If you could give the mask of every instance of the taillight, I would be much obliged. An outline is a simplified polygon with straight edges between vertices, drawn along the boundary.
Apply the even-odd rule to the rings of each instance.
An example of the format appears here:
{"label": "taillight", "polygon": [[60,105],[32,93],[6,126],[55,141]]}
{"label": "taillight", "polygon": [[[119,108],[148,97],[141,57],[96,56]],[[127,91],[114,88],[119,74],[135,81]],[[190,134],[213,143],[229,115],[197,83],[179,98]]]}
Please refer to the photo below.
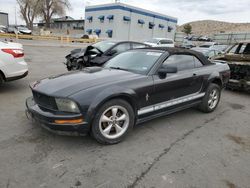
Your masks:
{"label": "taillight", "polygon": [[3,52],[13,55],[14,58],[19,58],[24,56],[24,53],[22,49],[2,49]]}

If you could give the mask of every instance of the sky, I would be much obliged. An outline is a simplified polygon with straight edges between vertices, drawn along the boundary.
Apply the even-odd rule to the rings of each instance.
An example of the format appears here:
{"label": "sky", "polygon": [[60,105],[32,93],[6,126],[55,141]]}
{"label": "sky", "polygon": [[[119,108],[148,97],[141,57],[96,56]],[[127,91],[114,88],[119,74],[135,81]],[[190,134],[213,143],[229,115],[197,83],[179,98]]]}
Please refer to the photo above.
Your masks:
{"label": "sky", "polygon": [[[178,18],[178,26],[188,22],[199,20],[217,20],[231,22],[250,22],[250,0],[120,0],[120,2],[129,4],[135,6],[164,14]],[[67,11],[67,15],[72,17],[76,19],[84,18],[84,10],[86,5],[92,5],[115,2],[113,0],[69,0],[71,4],[71,9]],[[16,3],[16,0],[0,0],[0,11],[9,13],[9,18],[10,24],[15,24],[15,8],[16,6],[17,18],[17,24],[21,24],[24,23],[21,18],[19,13],[18,6]]]}

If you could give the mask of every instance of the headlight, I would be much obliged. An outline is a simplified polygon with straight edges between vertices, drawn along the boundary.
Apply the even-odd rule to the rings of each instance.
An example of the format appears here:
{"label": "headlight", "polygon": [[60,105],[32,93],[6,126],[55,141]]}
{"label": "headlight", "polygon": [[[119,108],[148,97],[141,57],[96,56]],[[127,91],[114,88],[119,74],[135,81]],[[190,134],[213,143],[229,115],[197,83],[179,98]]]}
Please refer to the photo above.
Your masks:
{"label": "headlight", "polygon": [[67,99],[59,98],[55,98],[55,99],[57,106],[58,110],[61,111],[67,112],[80,113],[80,111],[77,105],[74,101]]}

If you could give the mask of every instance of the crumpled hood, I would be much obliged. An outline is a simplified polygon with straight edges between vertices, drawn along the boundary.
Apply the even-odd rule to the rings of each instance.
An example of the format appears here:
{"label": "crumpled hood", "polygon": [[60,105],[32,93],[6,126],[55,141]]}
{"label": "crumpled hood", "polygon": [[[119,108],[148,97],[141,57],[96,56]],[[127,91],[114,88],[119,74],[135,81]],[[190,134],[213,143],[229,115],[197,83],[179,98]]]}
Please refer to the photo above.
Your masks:
{"label": "crumpled hood", "polygon": [[114,84],[124,80],[128,80],[133,79],[136,77],[140,76],[140,75],[125,71],[119,70],[109,69],[105,69],[99,68],[99,71],[90,71],[88,72],[84,71],[80,71],[72,72],[56,76],[51,77],[38,81],[31,85],[32,90],[51,96],[66,97],[76,93],[80,91],[85,90],[89,88],[96,87],[103,85],[107,85],[106,86]]}
{"label": "crumpled hood", "polygon": [[82,48],[80,49],[75,49],[71,51],[69,55],[74,58],[78,58],[84,55],[86,50],[86,48]]}

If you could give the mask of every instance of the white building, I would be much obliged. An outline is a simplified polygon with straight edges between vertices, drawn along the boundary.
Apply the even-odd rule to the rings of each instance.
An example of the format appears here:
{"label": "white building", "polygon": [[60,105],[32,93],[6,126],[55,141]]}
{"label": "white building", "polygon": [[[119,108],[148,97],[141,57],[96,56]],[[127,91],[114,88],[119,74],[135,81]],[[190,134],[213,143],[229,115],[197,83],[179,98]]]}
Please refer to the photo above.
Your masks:
{"label": "white building", "polygon": [[85,30],[86,34],[97,34],[101,38],[112,38],[118,40],[131,40],[140,41],[149,39],[154,38],[174,38],[177,22],[177,18],[172,17],[154,12],[121,3],[110,3],[112,4],[107,4],[92,6],[87,6],[85,10]]}

